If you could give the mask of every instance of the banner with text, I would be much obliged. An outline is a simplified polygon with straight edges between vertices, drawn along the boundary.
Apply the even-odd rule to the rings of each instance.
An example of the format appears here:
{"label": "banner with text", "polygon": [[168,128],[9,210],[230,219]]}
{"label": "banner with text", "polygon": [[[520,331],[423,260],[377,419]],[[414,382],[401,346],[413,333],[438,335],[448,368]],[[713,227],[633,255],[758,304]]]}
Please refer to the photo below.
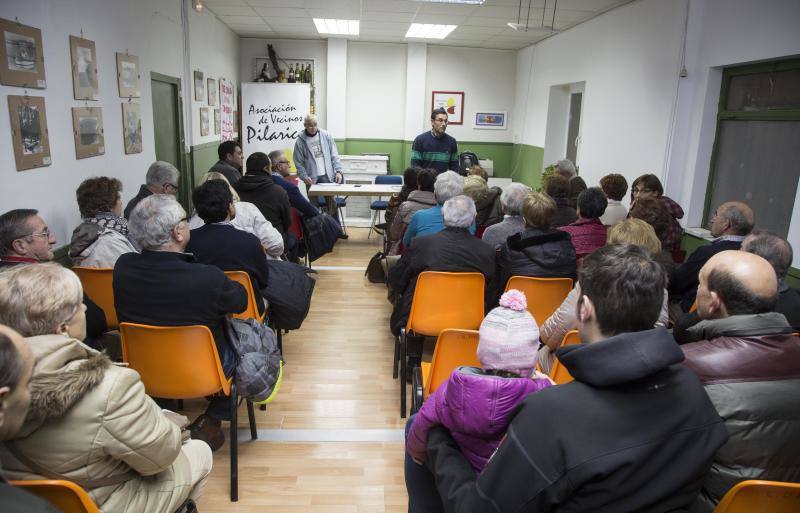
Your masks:
{"label": "banner with text", "polygon": [[241,136],[242,148],[245,158],[254,152],[270,153],[275,150],[284,150],[291,163],[292,174],[294,167],[292,155],[296,139],[303,130],[303,120],[310,109],[310,85],[302,83],[243,83],[241,86],[242,132]]}
{"label": "banner with text", "polygon": [[223,141],[233,140],[236,130],[234,123],[234,86],[232,82],[220,77],[219,83],[220,103],[220,117],[221,139]]}

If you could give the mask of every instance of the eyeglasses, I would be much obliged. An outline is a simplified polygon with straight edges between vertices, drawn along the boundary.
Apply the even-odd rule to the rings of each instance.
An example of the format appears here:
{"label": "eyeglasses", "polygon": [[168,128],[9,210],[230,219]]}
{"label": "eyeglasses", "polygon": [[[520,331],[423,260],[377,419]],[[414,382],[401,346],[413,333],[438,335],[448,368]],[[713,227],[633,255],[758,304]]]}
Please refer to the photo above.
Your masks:
{"label": "eyeglasses", "polygon": [[282,161],[278,161],[277,164],[287,164],[287,165],[289,164],[288,160],[280,160]]}
{"label": "eyeglasses", "polygon": [[46,228],[41,232],[28,234],[22,237],[42,237],[46,239],[49,239],[51,235],[49,228]]}

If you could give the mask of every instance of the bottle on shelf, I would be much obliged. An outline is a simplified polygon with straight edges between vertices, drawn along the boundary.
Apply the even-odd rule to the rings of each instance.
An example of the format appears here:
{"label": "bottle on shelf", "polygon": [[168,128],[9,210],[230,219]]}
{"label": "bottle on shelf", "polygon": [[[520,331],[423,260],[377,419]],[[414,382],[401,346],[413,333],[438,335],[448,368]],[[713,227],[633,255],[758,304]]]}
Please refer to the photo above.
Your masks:
{"label": "bottle on shelf", "polygon": [[295,83],[296,81],[296,77],[294,69],[292,64],[289,65],[288,82],[291,83]]}
{"label": "bottle on shelf", "polygon": [[265,62],[257,78],[256,77],[256,82],[267,82],[269,79],[267,72],[267,63]]}
{"label": "bottle on shelf", "polygon": [[310,84],[314,83],[313,82],[313,78],[312,69],[310,64],[308,64],[306,69],[306,73],[307,81]]}

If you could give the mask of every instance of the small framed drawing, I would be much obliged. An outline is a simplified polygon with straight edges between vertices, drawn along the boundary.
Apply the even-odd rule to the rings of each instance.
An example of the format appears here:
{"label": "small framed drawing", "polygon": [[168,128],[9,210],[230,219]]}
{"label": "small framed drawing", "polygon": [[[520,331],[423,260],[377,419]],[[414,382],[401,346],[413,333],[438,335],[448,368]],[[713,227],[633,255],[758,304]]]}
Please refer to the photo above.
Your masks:
{"label": "small framed drawing", "polygon": [[76,108],[72,107],[73,128],[77,159],[81,159],[104,154],[105,153],[104,142],[104,136],[102,116],[102,108],[96,107]]}
{"label": "small framed drawing", "polygon": [[220,134],[221,122],[220,113],[220,109],[216,108],[218,109],[214,109],[214,134],[216,135]]}
{"label": "small framed drawing", "polygon": [[96,53],[95,44],[93,41],[69,35],[71,58],[74,97],[77,100],[96,100],[98,96],[98,77],[96,65]]}
{"label": "small framed drawing", "polygon": [[204,101],[205,97],[204,92],[204,76],[203,72],[199,71],[194,71],[194,91],[195,101]]}
{"label": "small framed drawing", "polygon": [[217,84],[216,79],[208,78],[207,81],[207,97],[209,106],[217,106]]}
{"label": "small framed drawing", "polygon": [[200,107],[200,132],[201,136],[205,136],[209,135],[209,109],[206,107]]}
{"label": "small framed drawing", "polygon": [[140,80],[139,57],[124,53],[116,52],[116,59],[117,64],[119,97],[138,98],[141,96],[140,89]]}
{"label": "small framed drawing", "polygon": [[464,92],[440,91],[432,91],[432,104],[431,111],[442,107],[448,113],[448,125],[463,125],[464,99]]}
{"label": "small framed drawing", "polygon": [[8,100],[12,141],[15,156],[16,166],[18,171],[51,165],[51,159],[45,109],[45,97],[13,96],[9,94]]}
{"label": "small framed drawing", "polygon": [[142,152],[142,136],[141,115],[140,104],[128,102],[122,104],[122,111],[124,146],[125,154],[133,154]]}
{"label": "small framed drawing", "polygon": [[507,129],[507,111],[480,111],[475,113],[474,122],[474,128],[479,129],[496,129],[503,130]]}
{"label": "small framed drawing", "polygon": [[0,83],[5,85],[44,89],[46,87],[41,30],[12,21],[0,18],[0,34],[3,38],[3,43],[0,47]]}

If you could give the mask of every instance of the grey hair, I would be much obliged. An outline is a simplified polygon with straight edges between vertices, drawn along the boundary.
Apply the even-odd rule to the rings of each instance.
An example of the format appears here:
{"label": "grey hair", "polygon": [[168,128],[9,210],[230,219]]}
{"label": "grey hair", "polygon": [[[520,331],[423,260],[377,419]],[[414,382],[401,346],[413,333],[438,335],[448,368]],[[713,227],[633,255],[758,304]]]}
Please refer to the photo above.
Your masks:
{"label": "grey hair", "polygon": [[437,176],[434,186],[434,192],[438,204],[442,205],[448,200],[463,193],[464,179],[461,175],[453,171],[446,171]]}
{"label": "grey hair", "polygon": [[504,213],[508,215],[520,215],[522,210],[522,206],[527,196],[532,190],[529,186],[521,183],[510,183],[502,193],[500,199],[503,210]]}
{"label": "grey hair", "polygon": [[76,274],[56,263],[48,263],[21,265],[0,273],[0,323],[5,324],[19,332],[24,337],[30,337],[58,333],[59,326],[74,317],[82,306],[83,294],[81,283]]}
{"label": "grey hair", "polygon": [[778,279],[783,280],[786,276],[793,260],[793,250],[791,244],[785,239],[776,234],[766,230],[754,230],[742,241],[741,250],[761,256],[771,264],[776,273]]}
{"label": "grey hair", "polygon": [[753,222],[749,219],[747,214],[735,204],[731,204],[726,206],[724,210],[720,214],[727,219],[730,223],[735,235],[746,235],[750,233],[754,226]]}
{"label": "grey hair", "polygon": [[268,154],[268,157],[271,163],[273,168],[277,165],[278,164],[276,164],[280,157],[284,156],[284,150],[274,150]]}
{"label": "grey hair", "polygon": [[313,121],[314,123],[318,124],[318,119],[316,115],[312,114],[308,114],[304,117],[303,121],[303,125],[306,126],[311,122]]}
{"label": "grey hair", "polygon": [[556,166],[558,166],[559,170],[565,173],[569,174],[570,177],[574,177],[576,174],[576,169],[572,161],[568,159],[564,159],[556,161]]}
{"label": "grey hair", "polygon": [[445,227],[464,228],[469,228],[474,222],[476,215],[476,209],[474,201],[470,197],[463,195],[458,195],[447,200],[442,207],[442,211],[443,223]]}
{"label": "grey hair", "polygon": [[131,212],[128,224],[131,235],[143,249],[156,250],[168,243],[172,238],[172,229],[187,217],[185,211],[173,196],[166,194],[154,194],[142,200]]}
{"label": "grey hair", "polygon": [[162,161],[157,161],[150,165],[146,175],[146,185],[153,187],[160,187],[167,183],[176,184],[179,176],[179,172],[173,165],[168,162]]}

